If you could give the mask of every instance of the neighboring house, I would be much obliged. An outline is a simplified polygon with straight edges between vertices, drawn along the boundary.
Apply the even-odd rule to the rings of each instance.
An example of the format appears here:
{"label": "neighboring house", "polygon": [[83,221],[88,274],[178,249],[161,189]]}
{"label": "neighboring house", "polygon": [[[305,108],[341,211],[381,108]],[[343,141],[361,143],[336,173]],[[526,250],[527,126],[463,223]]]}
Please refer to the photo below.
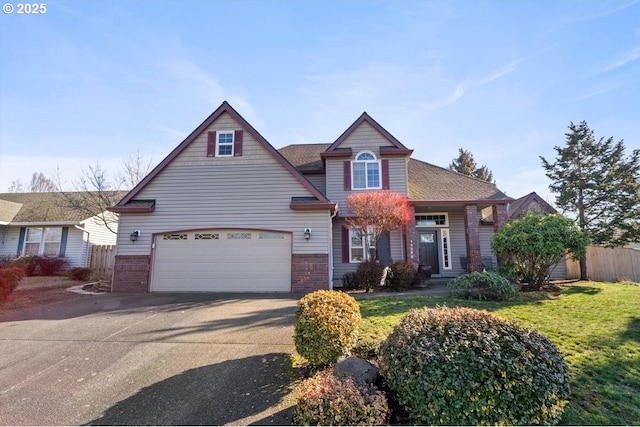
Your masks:
{"label": "neighboring house", "polygon": [[386,190],[408,195],[415,213],[413,222],[378,242],[378,253],[385,253],[388,260],[410,260],[430,267],[434,277],[453,277],[469,270],[482,270],[483,258],[493,259],[485,237],[480,232],[482,210],[490,207],[494,219],[493,230],[499,229],[507,220],[507,204],[512,201],[493,184],[411,158],[412,152],[364,112],[333,144],[291,145],[277,150],[225,101],[221,106],[168,155],[146,178],[110,210],[121,215],[112,288],[116,291],[253,291],[307,292],[339,286],[343,275],[356,269],[359,262],[367,258],[361,239],[346,227],[345,218],[351,215],[346,205],[346,196],[357,191]]}
{"label": "neighboring house", "polygon": [[[532,192],[509,203],[507,207],[508,217],[509,221],[521,218],[529,213],[544,214],[557,214],[557,210],[543,199],[536,192]],[[482,211],[481,230],[481,234],[485,235],[488,239],[493,232],[493,217],[490,209],[486,209]],[[551,279],[567,279],[567,267],[566,258],[552,268]]]}
{"label": "neighboring house", "polygon": [[[0,193],[0,256],[11,257],[28,254],[33,255],[63,257],[69,262],[69,267],[84,267],[89,266],[92,245],[115,245],[117,235],[112,232],[96,217],[89,217],[72,208],[66,207],[65,199],[61,193],[53,192],[37,192],[35,193]],[[110,227],[117,231],[117,222]],[[75,197],[82,193],[73,193]],[[121,198],[127,193],[120,193]],[[113,216],[111,212],[104,213]]]}

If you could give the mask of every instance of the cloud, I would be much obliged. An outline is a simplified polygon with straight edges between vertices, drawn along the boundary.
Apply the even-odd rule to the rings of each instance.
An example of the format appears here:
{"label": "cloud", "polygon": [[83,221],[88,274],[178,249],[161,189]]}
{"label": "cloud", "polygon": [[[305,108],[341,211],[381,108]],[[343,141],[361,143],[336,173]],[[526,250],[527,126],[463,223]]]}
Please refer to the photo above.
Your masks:
{"label": "cloud", "polygon": [[634,48],[622,53],[611,60],[601,68],[595,72],[595,75],[603,74],[614,70],[622,67],[630,63],[640,59],[640,45]]}

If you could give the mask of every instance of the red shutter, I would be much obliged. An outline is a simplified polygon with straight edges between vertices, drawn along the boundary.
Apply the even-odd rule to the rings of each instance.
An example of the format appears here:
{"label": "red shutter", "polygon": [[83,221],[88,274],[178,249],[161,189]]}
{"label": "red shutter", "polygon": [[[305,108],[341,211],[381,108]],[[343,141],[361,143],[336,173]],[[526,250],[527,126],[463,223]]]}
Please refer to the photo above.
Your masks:
{"label": "red shutter", "polygon": [[344,190],[346,191],[350,191],[351,189],[351,161],[344,161],[343,166],[344,164]]}
{"label": "red shutter", "polygon": [[243,130],[235,130],[234,141],[234,156],[242,156],[242,150],[243,134]]}
{"label": "red shutter", "polygon": [[342,262],[345,263],[349,263],[350,261],[349,246],[350,248],[349,242],[350,236],[349,229],[347,226],[343,226],[342,229]]}
{"label": "red shutter", "polygon": [[208,132],[207,153],[207,157],[215,157],[216,145],[216,131],[211,131],[209,132]]}
{"label": "red shutter", "polygon": [[381,162],[382,184],[382,189],[387,191],[390,187],[389,176],[389,160],[384,158]]}

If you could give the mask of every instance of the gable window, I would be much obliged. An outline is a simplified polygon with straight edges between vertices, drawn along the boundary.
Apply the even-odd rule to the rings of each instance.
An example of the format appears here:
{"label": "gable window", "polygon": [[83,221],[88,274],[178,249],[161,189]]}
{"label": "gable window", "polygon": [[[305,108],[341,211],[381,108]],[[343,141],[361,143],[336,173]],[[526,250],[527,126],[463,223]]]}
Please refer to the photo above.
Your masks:
{"label": "gable window", "polygon": [[381,189],[380,162],[372,152],[368,151],[363,151],[358,154],[352,164],[352,189]]}
{"label": "gable window", "polygon": [[[356,263],[368,260],[374,258],[376,251],[375,239],[372,233],[367,236],[363,235],[360,230],[351,228],[349,231],[349,255],[350,253],[349,262]],[[365,252],[365,239],[369,238],[369,253]]]}
{"label": "gable window", "polygon": [[30,228],[32,227],[26,229],[24,244],[24,253],[28,255],[47,256],[58,256],[60,252],[60,248],[62,237],[62,227],[48,228]]}
{"label": "gable window", "polygon": [[234,131],[217,131],[216,146],[216,151],[217,157],[234,156],[233,150],[234,146]]}

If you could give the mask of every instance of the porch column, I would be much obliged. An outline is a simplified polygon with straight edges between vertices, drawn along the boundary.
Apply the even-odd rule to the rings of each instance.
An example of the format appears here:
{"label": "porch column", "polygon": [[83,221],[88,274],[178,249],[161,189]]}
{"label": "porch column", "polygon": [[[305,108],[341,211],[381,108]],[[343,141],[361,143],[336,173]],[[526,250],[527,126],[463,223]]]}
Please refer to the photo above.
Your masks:
{"label": "porch column", "polygon": [[465,231],[467,255],[467,272],[482,271],[482,265],[480,245],[478,211],[476,205],[465,205]]}
{"label": "porch column", "polygon": [[407,261],[411,261],[417,265],[419,263],[417,245],[417,233],[415,219],[415,207],[410,205],[411,213],[411,217],[410,221],[405,224],[405,258]]}
{"label": "porch column", "polygon": [[[494,228],[494,232],[500,231],[504,226],[508,220],[508,217],[506,204],[502,204],[498,205],[493,205],[492,209]],[[500,255],[496,255],[497,261],[500,266],[504,258]]]}

